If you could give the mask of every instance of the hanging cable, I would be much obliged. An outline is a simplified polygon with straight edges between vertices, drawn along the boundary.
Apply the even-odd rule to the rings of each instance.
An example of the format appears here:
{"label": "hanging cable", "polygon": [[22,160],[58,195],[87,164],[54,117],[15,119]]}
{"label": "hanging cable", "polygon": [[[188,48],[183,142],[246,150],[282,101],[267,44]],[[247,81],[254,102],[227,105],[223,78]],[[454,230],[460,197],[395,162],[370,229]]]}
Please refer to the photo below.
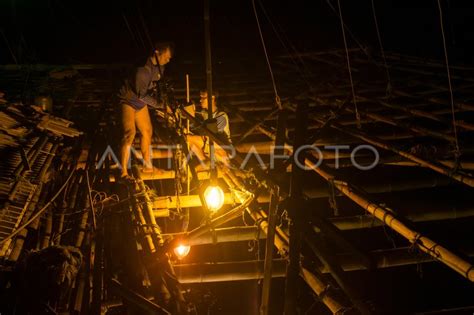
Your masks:
{"label": "hanging cable", "polygon": [[149,44],[152,50],[153,48],[154,50],[154,45],[152,40],[147,26],[145,21],[140,7],[138,7],[139,15],[140,20],[145,34],[147,38]]}
{"label": "hanging cable", "polygon": [[8,40],[3,30],[0,30],[0,34],[1,33],[7,47],[16,65],[17,64],[18,66],[18,61],[15,55],[12,50]]}
{"label": "hanging cable", "polygon": [[375,7],[374,0],[371,0],[372,8],[373,15],[374,19],[378,41],[380,47],[381,53],[383,60],[387,78],[387,96],[391,95],[392,88],[390,75],[386,59],[382,42],[377,19]]}
{"label": "hanging cable", "polygon": [[127,18],[125,14],[122,14],[122,16],[124,20],[126,26],[129,32],[131,37],[137,48],[139,48],[139,44],[138,40],[135,36],[131,28]]}
{"label": "hanging cable", "polygon": [[274,91],[275,95],[275,100],[276,104],[281,111],[282,108],[281,101],[277,91],[276,85],[272,69],[266,49],[266,48],[260,25],[256,8],[255,4],[255,0],[252,0],[253,9],[257,24],[261,41],[268,66],[272,81]]}
{"label": "hanging cable", "polygon": [[347,64],[348,68],[349,76],[351,85],[353,101],[354,105],[358,128],[361,128],[361,120],[356,101],[355,90],[352,75],[351,67],[350,63],[348,47],[347,46],[347,42],[345,34],[344,22],[343,21],[342,12],[340,4],[340,0],[337,0],[338,7],[340,20],[341,24],[343,38],[346,55]]}
{"label": "hanging cable", "polygon": [[460,149],[459,147],[457,131],[455,114],[454,101],[452,86],[447,52],[446,42],[443,24],[443,17],[441,4],[440,0],[437,0],[438,4],[440,21],[440,26],[442,35],[444,52],[448,79],[449,88],[451,105],[452,115],[453,128],[455,141],[455,154],[456,160],[457,162],[460,155]]}
{"label": "hanging cable", "polygon": [[[278,25],[282,34],[290,47],[287,46],[284,41],[279,32],[270,18],[265,8],[260,0],[258,0],[261,9],[268,21],[278,39],[284,48],[285,48],[289,55],[291,60],[295,65],[297,70],[300,74],[303,80],[312,91],[313,87],[312,84],[305,77],[311,77],[313,74],[306,65],[302,57],[298,52],[296,48],[290,41],[286,35],[281,29],[281,26]],[[294,56],[296,56],[301,64],[302,68],[300,66]],[[294,53],[293,55],[292,50]]]}
{"label": "hanging cable", "polygon": [[85,171],[86,177],[86,182],[88,190],[88,194],[89,198],[90,206],[92,213],[92,220],[94,232],[97,228],[96,217],[96,213],[92,196],[92,189],[89,177],[89,171],[87,170]]}
{"label": "hanging cable", "polygon": [[[342,21],[342,25],[343,29],[346,28],[350,36],[359,47],[364,53],[368,58],[372,60],[371,56],[368,54],[367,49],[367,48],[362,45],[362,44],[355,36],[351,31],[347,25],[343,22]],[[336,15],[338,14],[337,10],[335,8],[330,1],[331,0],[326,0],[326,1],[328,5],[333,11]],[[340,6],[339,4],[339,0],[338,1],[338,6]]]}

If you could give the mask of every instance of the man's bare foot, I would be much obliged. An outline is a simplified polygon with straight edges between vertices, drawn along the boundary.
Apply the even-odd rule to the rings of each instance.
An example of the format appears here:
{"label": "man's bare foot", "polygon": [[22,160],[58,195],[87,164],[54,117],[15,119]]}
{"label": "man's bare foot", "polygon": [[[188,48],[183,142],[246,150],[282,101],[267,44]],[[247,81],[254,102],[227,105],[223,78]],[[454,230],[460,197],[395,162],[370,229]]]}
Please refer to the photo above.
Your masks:
{"label": "man's bare foot", "polygon": [[164,170],[152,167],[143,167],[141,170],[142,173],[147,174],[161,175],[162,174],[165,172]]}
{"label": "man's bare foot", "polygon": [[124,182],[133,182],[134,180],[134,178],[128,174],[121,174],[119,181]]}

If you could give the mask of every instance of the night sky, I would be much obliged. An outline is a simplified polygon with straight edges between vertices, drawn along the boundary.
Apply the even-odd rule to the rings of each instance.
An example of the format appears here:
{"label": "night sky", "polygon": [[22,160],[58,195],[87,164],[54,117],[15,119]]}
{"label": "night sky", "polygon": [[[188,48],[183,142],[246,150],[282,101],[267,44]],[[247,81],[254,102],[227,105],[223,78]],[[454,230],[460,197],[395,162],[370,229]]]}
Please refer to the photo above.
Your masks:
{"label": "night sky", "polygon": [[[160,1],[144,0],[96,1],[34,0],[2,0],[0,4],[1,23],[0,64],[14,63],[10,48],[19,63],[112,63],[135,62],[143,56],[149,45],[144,25],[153,41],[161,39],[172,40],[176,45],[176,63],[204,62],[203,1]],[[329,5],[337,7],[336,0],[296,1],[255,0],[269,55],[284,54],[294,47],[298,52],[339,48],[343,48],[339,18]],[[442,57],[442,46],[437,1],[389,1],[374,0],[384,49],[425,57]],[[243,58],[253,58],[264,62],[263,53],[251,0],[211,0],[211,33],[213,61]],[[468,1],[442,0],[445,22],[445,28],[450,58],[457,63],[473,63],[474,11]],[[377,51],[379,50],[370,0],[351,1],[341,0],[342,13],[345,21],[352,32],[363,45]],[[356,47],[355,41],[348,35],[350,47]]]}

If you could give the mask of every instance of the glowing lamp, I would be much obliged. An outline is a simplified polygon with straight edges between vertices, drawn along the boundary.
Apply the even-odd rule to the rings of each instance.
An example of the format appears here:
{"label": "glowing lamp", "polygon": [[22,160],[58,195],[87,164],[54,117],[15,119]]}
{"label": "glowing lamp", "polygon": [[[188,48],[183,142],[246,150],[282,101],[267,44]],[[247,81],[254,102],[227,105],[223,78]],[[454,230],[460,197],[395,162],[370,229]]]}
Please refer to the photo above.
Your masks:
{"label": "glowing lamp", "polygon": [[182,259],[188,255],[190,251],[190,247],[189,245],[185,245],[181,244],[175,248],[174,251],[174,252],[178,259]]}
{"label": "glowing lamp", "polygon": [[224,193],[222,189],[218,186],[208,186],[204,192],[204,198],[206,202],[207,207],[211,212],[215,212],[217,211],[223,206],[224,202]]}

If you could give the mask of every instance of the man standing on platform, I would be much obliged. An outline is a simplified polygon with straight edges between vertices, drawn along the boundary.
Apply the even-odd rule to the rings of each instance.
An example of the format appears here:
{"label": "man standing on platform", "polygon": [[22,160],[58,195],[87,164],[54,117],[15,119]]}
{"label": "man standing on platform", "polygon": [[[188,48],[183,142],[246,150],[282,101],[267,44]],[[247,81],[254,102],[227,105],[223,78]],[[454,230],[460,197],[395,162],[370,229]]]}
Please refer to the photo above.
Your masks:
{"label": "man standing on platform", "polygon": [[121,144],[121,178],[125,179],[129,178],[128,169],[128,162],[130,158],[130,149],[136,134],[137,127],[141,134],[141,142],[140,146],[144,161],[143,172],[154,172],[153,165],[152,165],[150,148],[153,131],[149,113],[148,106],[157,107],[156,89],[158,81],[162,78],[164,70],[164,66],[169,62],[173,55],[173,44],[169,42],[159,42],[155,44],[154,50],[144,66],[136,69],[131,77],[125,81],[119,93],[122,115],[123,136]]}

